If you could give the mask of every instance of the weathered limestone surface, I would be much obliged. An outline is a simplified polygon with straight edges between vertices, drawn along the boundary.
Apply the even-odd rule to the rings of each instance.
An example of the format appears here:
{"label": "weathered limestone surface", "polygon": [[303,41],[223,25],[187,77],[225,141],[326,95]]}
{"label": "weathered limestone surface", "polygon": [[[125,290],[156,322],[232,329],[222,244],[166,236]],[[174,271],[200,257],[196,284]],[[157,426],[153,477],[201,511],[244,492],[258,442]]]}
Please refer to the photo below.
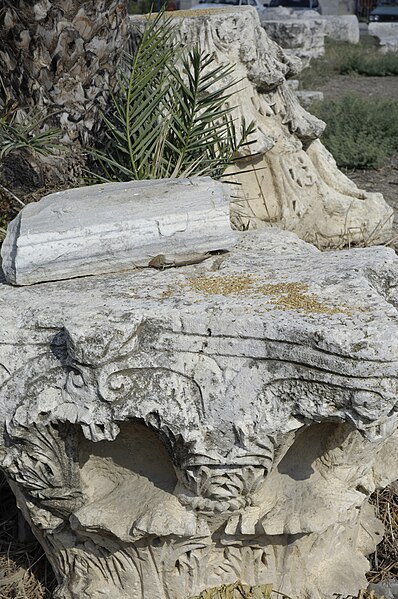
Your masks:
{"label": "weathered limestone surface", "polygon": [[334,593],[353,594],[366,585],[367,555],[381,538],[382,528],[367,501],[370,492],[398,478],[397,389],[398,351],[397,259],[393,251],[382,247],[322,253],[288,232],[274,229],[239,234],[239,244],[230,254],[212,257],[201,264],[159,271],[148,269],[17,288],[0,283],[0,407],[2,434],[0,461],[24,512],[46,550],[59,578],[58,599],[188,599],[203,589],[239,580],[248,584],[272,583],[275,588],[297,598],[330,599]]}
{"label": "weathered limestone surface", "polygon": [[[232,222],[237,229],[255,228],[274,225],[293,231],[303,239],[322,247],[341,247],[345,244],[360,243],[379,243],[390,239],[393,213],[380,194],[364,192],[337,169],[335,162],[319,141],[325,125],[302,108],[286,81],[297,77],[300,66],[298,59],[289,56],[267,36],[254,9],[242,7],[238,10],[197,11],[191,16],[185,12],[183,17],[178,16],[178,10],[174,13],[180,38],[189,48],[198,42],[221,63],[236,64],[233,78],[238,81],[232,101],[237,127],[243,118],[256,123],[255,143],[242,151],[241,158],[229,174],[229,180],[234,176],[239,184],[233,189]],[[133,27],[141,25],[142,19],[132,18]],[[248,171],[244,174],[233,175],[238,171]],[[254,157],[247,156],[249,152],[258,154]]]}
{"label": "weathered limestone surface", "polygon": [[159,255],[165,255],[177,259],[193,259],[193,255],[197,253],[228,249],[235,243],[235,236],[230,225],[229,197],[225,186],[207,177],[189,179],[146,181],[106,184],[68,190],[52,194],[44,198],[40,202],[27,205],[11,224],[1,250],[4,273],[8,282],[19,285],[125,270],[146,266]]}
{"label": "weathered limestone surface", "polygon": [[398,51],[398,23],[384,23],[370,22],[368,28],[369,34],[377,38],[380,44],[380,50],[383,52],[394,51]]}
{"label": "weathered limestone surface", "polygon": [[315,11],[297,11],[282,7],[267,9],[261,17],[261,23],[270,38],[282,47],[285,53],[301,59],[303,66],[309,66],[311,59],[323,56],[325,49],[324,45],[325,27],[325,20]]}
{"label": "weathered limestone surface", "polygon": [[325,24],[324,32],[326,37],[339,41],[343,41],[355,44],[359,43],[360,36],[359,23],[358,19],[356,15],[331,15],[329,16],[324,16]]}

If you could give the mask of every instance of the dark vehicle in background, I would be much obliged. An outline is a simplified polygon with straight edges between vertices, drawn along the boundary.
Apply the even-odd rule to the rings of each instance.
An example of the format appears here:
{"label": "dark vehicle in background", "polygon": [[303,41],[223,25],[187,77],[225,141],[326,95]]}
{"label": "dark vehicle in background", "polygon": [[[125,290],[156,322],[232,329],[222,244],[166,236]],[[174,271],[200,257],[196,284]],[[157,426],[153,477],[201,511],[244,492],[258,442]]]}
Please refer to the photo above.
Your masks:
{"label": "dark vehicle in background", "polygon": [[375,8],[370,12],[369,17],[369,22],[398,22],[398,0],[380,0],[377,4]]}
{"label": "dark vehicle in background", "polygon": [[320,5],[319,0],[270,0],[269,6],[270,8],[277,7],[284,7],[302,11],[305,10],[314,10],[321,14],[321,9]]}

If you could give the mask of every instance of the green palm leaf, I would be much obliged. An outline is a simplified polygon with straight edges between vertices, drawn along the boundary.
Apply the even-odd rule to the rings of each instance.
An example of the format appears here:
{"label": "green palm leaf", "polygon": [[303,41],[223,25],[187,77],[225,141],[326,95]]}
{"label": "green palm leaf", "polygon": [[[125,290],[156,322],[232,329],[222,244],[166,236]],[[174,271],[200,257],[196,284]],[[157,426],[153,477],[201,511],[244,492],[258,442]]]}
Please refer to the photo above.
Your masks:
{"label": "green palm leaf", "polygon": [[7,154],[17,149],[28,148],[42,155],[47,155],[53,152],[61,146],[57,143],[60,130],[46,126],[46,121],[51,118],[55,114],[50,114],[43,117],[43,113],[41,109],[37,108],[32,109],[24,114],[24,118],[20,121],[18,118],[18,109],[15,107],[0,115],[0,159],[4,158]]}
{"label": "green palm leaf", "polygon": [[228,106],[236,81],[230,81],[233,69],[230,65],[216,65],[212,56],[195,48],[185,53],[174,43],[174,27],[171,19],[165,19],[163,13],[154,18],[149,16],[140,37],[131,54],[126,55],[123,67],[118,77],[118,89],[112,98],[112,106],[103,116],[104,132],[98,146],[93,151],[97,164],[100,180],[120,180],[208,175],[219,178],[233,161],[242,147],[251,143],[248,139],[255,131],[253,123],[243,124],[238,134],[232,115],[233,107]]}

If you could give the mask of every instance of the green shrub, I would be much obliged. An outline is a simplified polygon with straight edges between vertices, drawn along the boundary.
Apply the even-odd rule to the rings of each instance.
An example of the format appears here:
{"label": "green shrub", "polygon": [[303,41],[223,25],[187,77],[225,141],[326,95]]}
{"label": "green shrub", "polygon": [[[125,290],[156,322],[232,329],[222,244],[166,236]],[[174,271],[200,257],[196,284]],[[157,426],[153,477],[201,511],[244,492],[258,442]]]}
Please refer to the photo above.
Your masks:
{"label": "green shrub", "polygon": [[370,76],[377,76],[398,75],[398,53],[394,52],[390,52],[383,54],[376,51],[370,48],[364,48],[360,45],[348,48],[349,44],[345,44],[346,48],[343,53],[338,65],[338,72],[341,74],[350,74],[355,73],[359,75]]}
{"label": "green shrub", "polygon": [[318,59],[312,60],[310,66],[303,70],[300,78],[303,88],[308,88],[318,85],[336,75],[343,74],[356,74],[362,76],[377,76],[398,75],[398,52],[389,52],[385,54],[378,52],[374,38],[365,39],[358,44],[352,44],[347,42],[327,41],[325,45],[325,55]]}
{"label": "green shrub", "polygon": [[335,158],[337,163],[340,167],[355,168],[376,168],[382,166],[387,157],[398,151],[398,102],[392,101],[367,99],[352,95],[333,100],[329,100],[315,104],[311,108],[311,112],[326,122],[327,126],[322,141]]}
{"label": "green shrub", "polygon": [[[153,8],[154,4],[154,0],[128,0],[128,12],[133,15],[140,14],[145,14],[150,12]],[[155,2],[156,6],[157,8],[157,2]]]}

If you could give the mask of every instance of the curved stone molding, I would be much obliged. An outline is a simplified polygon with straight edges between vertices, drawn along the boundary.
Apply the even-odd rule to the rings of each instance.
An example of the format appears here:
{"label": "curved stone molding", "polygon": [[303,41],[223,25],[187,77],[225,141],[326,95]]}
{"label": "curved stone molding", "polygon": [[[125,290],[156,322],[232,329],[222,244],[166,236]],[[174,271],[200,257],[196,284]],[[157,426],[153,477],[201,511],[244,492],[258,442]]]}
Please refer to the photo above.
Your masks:
{"label": "curved stone molding", "polygon": [[137,271],[15,288],[0,284],[2,307],[0,333],[0,403],[4,422],[0,461],[25,515],[45,549],[59,580],[57,599],[99,599],[103,597],[146,599],[189,599],[207,588],[239,581],[248,585],[267,584],[291,596],[329,599],[334,593],[353,594],[366,585],[367,558],[384,533],[367,500],[371,492],[398,478],[397,390],[398,346],[396,278],[397,262],[394,252],[384,248],[322,253],[286,231],[274,229],[239,234],[239,246],[229,254],[213,257],[200,264],[162,271]]}
{"label": "curved stone molding", "polygon": [[[221,64],[229,63],[234,65],[234,72],[231,78],[238,82],[231,103],[235,106],[234,115],[238,129],[243,118],[256,123],[255,143],[242,151],[241,159],[229,173],[228,180],[235,174],[237,185],[233,186],[232,221],[234,227],[243,230],[275,225],[294,232],[303,239],[321,248],[341,247],[358,243],[367,245],[383,243],[391,238],[393,211],[384,201],[382,195],[358,189],[355,184],[339,171],[333,158],[319,140],[325,125],[302,108],[286,81],[296,77],[301,68],[299,59],[286,53],[268,37],[254,8],[240,6],[238,10],[184,11],[180,17],[177,10],[172,17],[178,21],[177,31],[180,38],[188,48],[198,43]],[[132,30],[142,27],[143,17],[131,17]],[[257,156],[247,157],[248,151]]]}
{"label": "curved stone molding", "polygon": [[8,227],[7,235],[1,247],[2,266],[7,282],[17,285],[27,285],[82,276],[109,273],[151,266],[160,267],[164,264],[201,262],[212,251],[226,250],[235,244],[235,236],[230,225],[229,197],[225,185],[208,177],[171,179],[102,184],[57,192],[24,207]]}

